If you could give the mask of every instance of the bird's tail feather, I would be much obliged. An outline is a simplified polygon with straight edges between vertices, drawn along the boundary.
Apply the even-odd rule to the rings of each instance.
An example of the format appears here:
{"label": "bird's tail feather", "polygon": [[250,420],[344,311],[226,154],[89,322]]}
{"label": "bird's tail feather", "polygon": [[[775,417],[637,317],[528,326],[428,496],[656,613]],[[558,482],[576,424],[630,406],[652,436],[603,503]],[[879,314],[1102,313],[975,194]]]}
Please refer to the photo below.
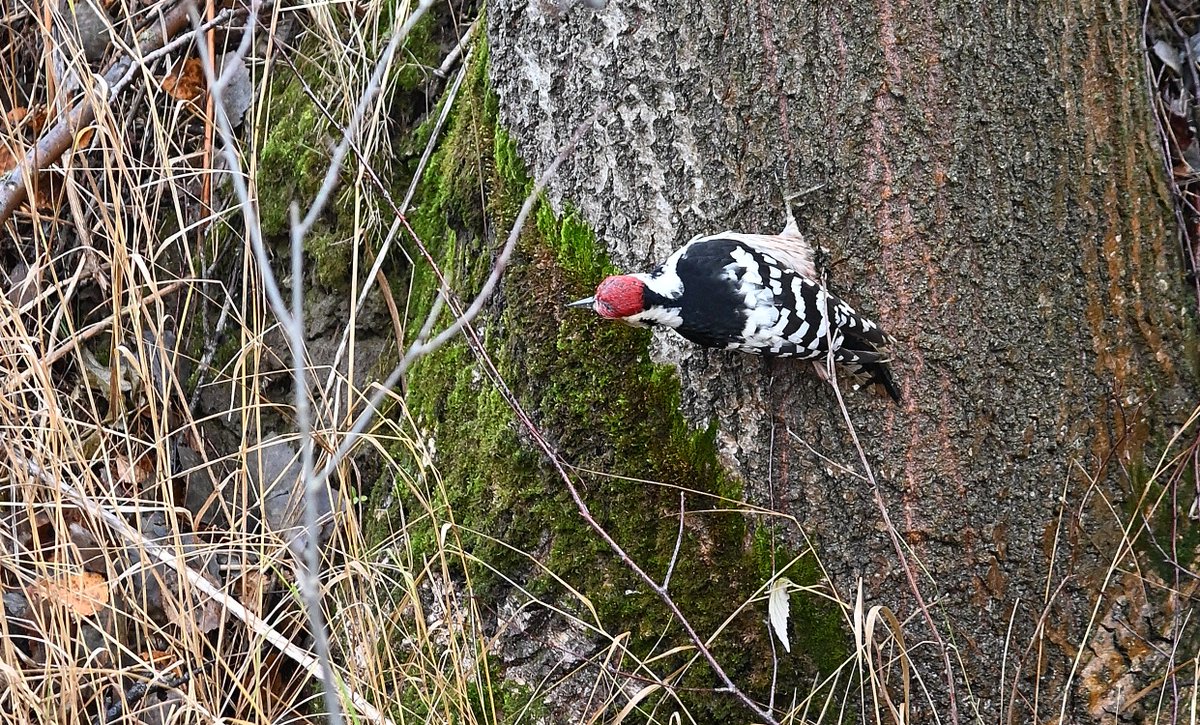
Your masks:
{"label": "bird's tail feather", "polygon": [[867,385],[879,385],[884,389],[895,403],[900,404],[901,396],[890,369],[887,359],[882,358],[877,360],[869,358],[844,363],[844,367],[850,374],[854,389],[858,390]]}
{"label": "bird's tail feather", "polygon": [[882,386],[895,403],[899,404],[901,400],[900,392],[896,385],[889,366],[886,362],[859,363],[860,369],[867,379],[867,384],[876,384]]}

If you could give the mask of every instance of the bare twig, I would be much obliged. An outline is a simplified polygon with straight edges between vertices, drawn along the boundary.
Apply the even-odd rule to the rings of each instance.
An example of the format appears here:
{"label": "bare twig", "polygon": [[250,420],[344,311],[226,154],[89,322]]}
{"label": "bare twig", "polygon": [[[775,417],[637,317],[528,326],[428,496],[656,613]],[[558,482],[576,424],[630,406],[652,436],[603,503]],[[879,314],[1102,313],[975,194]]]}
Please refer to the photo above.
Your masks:
{"label": "bare twig", "polygon": [[229,314],[233,305],[233,298],[227,295],[223,303],[215,325],[206,337],[203,352],[197,366],[197,370],[199,375],[197,383],[188,402],[188,410],[194,410],[199,402],[203,385],[203,373],[210,369],[219,344],[222,338],[229,319]]}
{"label": "bare twig", "polygon": [[867,477],[828,457],[823,454],[789,428],[788,427],[787,433],[793,440],[800,443],[805,446],[807,450],[828,466],[842,474],[850,476],[863,482],[868,482]]}
{"label": "bare twig", "polygon": [[[451,50],[438,69],[434,70],[434,75],[444,79],[447,76],[450,70],[462,55],[465,49],[470,43],[479,29],[482,18],[482,16],[475,19],[463,35]],[[469,58],[462,63],[464,67],[469,65]]]}
{"label": "bare twig", "polygon": [[470,60],[475,50],[471,50],[442,101],[442,108],[432,130],[429,140],[426,145],[400,207],[402,214],[407,211],[414,197],[424,171],[432,155],[461,86],[470,67]]}
{"label": "bare twig", "polygon": [[[387,187],[369,165],[366,158],[353,141],[353,135],[344,133],[343,138],[349,141],[347,149],[353,152],[364,165],[364,171],[378,189],[385,201],[389,202],[396,217],[388,231],[380,248],[375,252],[375,260],[364,279],[375,279],[381,290],[387,295],[387,281],[381,269],[388,257],[395,239],[403,228],[402,219],[407,212],[422,178],[425,169],[441,137],[441,133],[454,105],[454,101],[468,72],[473,50],[467,54],[450,88],[443,94],[441,102],[442,107],[414,173],[411,182],[403,200],[398,206],[392,200]],[[329,373],[321,390],[327,397],[332,390],[340,364],[346,352],[353,326],[348,324],[343,332],[336,351],[329,367]],[[304,93],[332,126],[338,127],[339,123],[318,100],[317,96],[299,71],[285,54],[282,59],[296,72],[296,79]],[[479,26],[478,18],[469,28],[451,53],[453,57],[468,46]],[[355,307],[362,307],[372,287],[365,283],[357,296]],[[402,344],[403,335],[397,330],[397,344]],[[448,70],[450,57],[442,66]]]}
{"label": "bare twig", "polygon": [[[337,691],[333,683],[329,635],[321,605],[320,576],[320,515],[316,507],[324,494],[327,478],[314,476],[314,451],[305,339],[303,266],[304,240],[323,211],[339,181],[342,164],[369,106],[376,98],[400,45],[433,4],[433,0],[422,0],[392,37],[377,63],[338,145],[333,151],[321,185],[303,218],[294,203],[291,208],[292,299],[290,308],[284,301],[270,264],[256,210],[240,174],[232,123],[219,100],[232,68],[230,63],[220,79],[216,77],[215,63],[201,42],[200,52],[215,107],[225,155],[243,213],[269,304],[286,333],[293,360],[293,379],[297,425],[301,443],[301,463],[305,485],[303,518],[307,535],[298,559],[297,578],[317,653],[318,665],[326,675],[321,678],[328,718],[333,725],[341,725],[343,717]],[[251,4],[251,16],[237,52],[237,57],[244,57],[251,47],[256,20],[262,4],[254,0]]]}
{"label": "bare twig", "polygon": [[672,575],[681,547],[684,530],[685,504],[685,491],[679,490],[680,500],[679,525],[675,546],[665,575],[663,580],[662,587],[665,590],[669,588],[670,579]]}

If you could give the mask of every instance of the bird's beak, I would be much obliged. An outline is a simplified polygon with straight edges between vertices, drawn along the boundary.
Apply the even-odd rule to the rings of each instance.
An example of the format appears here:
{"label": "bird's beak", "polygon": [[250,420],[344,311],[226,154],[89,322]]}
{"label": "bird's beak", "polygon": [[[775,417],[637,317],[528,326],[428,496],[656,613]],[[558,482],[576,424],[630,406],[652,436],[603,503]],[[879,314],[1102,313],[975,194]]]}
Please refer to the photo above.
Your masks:
{"label": "bird's beak", "polygon": [[566,307],[571,308],[591,307],[594,303],[595,298],[594,296],[572,302],[566,305]]}

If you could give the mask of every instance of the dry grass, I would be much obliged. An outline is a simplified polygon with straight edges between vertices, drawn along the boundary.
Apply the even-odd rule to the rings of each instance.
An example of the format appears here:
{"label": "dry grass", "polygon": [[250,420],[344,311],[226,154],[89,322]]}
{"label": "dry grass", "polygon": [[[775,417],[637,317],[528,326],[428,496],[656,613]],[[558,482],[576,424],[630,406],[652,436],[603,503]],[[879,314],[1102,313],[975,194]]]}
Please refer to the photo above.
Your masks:
{"label": "dry grass", "polygon": [[[28,73],[4,76],[2,168],[9,168],[70,103],[63,80],[72,71],[97,113],[60,164],[39,174],[32,199],[6,223],[0,325],[0,577],[5,599],[0,624],[0,715],[15,723],[116,722],[316,722],[328,717],[303,599],[301,492],[306,445],[326,457],[342,446],[370,396],[385,397],[395,414],[367,426],[352,457],[325,479],[336,484],[321,535],[320,620],[327,623],[338,707],[353,722],[456,723],[545,722],[548,701],[593,722],[696,722],[676,695],[685,669],[709,667],[696,642],[667,642],[640,657],[629,648],[630,633],[610,630],[587,598],[525,551],[526,567],[560,584],[553,600],[523,590],[517,572],[499,570],[462,546],[472,522],[457,521],[430,448],[398,395],[361,376],[357,318],[375,282],[373,235],[389,216],[371,182],[390,175],[388,97],[368,94],[379,55],[399,23],[379,1],[347,6],[315,1],[302,10],[264,7],[263,30],[248,48],[251,113],[238,131],[241,179],[252,197],[259,184],[258,162],[272,122],[272,77],[300,64],[320,70],[321,148],[350,134],[337,205],[355,212],[349,247],[350,283],[337,364],[298,352],[309,379],[311,435],[296,420],[306,417],[283,393],[290,381],[286,323],[269,299],[270,278],[251,252],[255,217],[246,215],[220,158],[221,132],[213,94],[164,91],[164,78],[185,81],[186,44],[139,69],[126,91],[114,99],[86,67],[80,43],[55,35],[64,23],[39,3],[9,10],[1,53]],[[841,612],[852,645],[846,662],[808,689],[769,704],[772,718],[781,723],[910,722],[915,708],[942,722],[955,718],[937,711],[947,671],[964,676],[953,629],[931,603],[903,621],[883,603],[869,603],[861,585],[847,593],[822,584],[792,594],[825,598]],[[1113,629],[1113,593],[1175,603],[1170,633],[1130,632],[1130,637],[1178,639],[1190,622],[1195,576],[1165,580],[1140,568],[1138,555],[1195,454],[1193,417],[1140,491],[1133,515],[1113,503],[1107,506],[1120,535],[1071,675],[1085,686],[1099,676],[1086,656],[1097,628]],[[1144,660],[1154,675],[1113,706],[1141,708],[1157,722],[1196,722],[1196,653],[1172,650]],[[380,514],[355,499],[358,465],[377,466],[418,504],[374,545],[364,534]],[[1012,643],[998,668],[1010,716],[1019,722],[1039,695],[1018,682],[1042,664],[1039,639]],[[556,664],[513,669],[499,682],[501,654],[525,635]],[[711,506],[806,534],[794,519],[738,501],[712,499]],[[476,596],[471,571],[486,571],[511,585],[515,595],[485,607]],[[110,11],[123,28],[153,17],[142,5],[116,2]],[[919,561],[896,545],[917,591],[938,591]],[[216,32],[201,37],[210,58],[242,40],[237,22],[229,39]],[[753,598],[731,606],[726,623],[746,608],[765,612],[769,580]],[[976,721],[969,682],[958,694],[961,721]],[[911,642],[905,633],[927,623],[939,633],[932,641]],[[1044,717],[1067,711],[1066,698],[1033,708]],[[691,657],[684,670],[665,672],[662,664],[681,652]],[[1048,612],[1062,582],[1047,579],[1043,606]],[[387,308],[400,331],[407,300]],[[433,546],[413,544],[420,531],[440,532]],[[300,47],[323,49],[321,58],[301,58]],[[303,35],[283,31],[303,16]],[[698,633],[707,647],[724,633]],[[399,53],[389,69],[397,73],[408,60]],[[938,656],[914,657],[915,648],[933,648]]]}

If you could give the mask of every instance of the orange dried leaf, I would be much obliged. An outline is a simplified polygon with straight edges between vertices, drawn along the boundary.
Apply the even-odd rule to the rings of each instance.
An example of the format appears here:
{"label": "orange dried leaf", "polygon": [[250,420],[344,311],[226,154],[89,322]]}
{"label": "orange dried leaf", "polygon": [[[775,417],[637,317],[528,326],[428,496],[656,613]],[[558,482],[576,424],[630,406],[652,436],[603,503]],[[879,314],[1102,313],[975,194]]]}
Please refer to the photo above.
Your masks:
{"label": "orange dried leaf", "polygon": [[190,58],[175,67],[162,81],[162,87],[168,94],[177,99],[185,101],[195,101],[201,97],[207,88],[200,59]]}
{"label": "orange dried leaf", "polygon": [[74,148],[77,150],[87,148],[90,144],[95,134],[95,128],[89,126],[79,131],[75,137],[75,144]]}
{"label": "orange dried leaf", "polygon": [[49,601],[57,601],[65,605],[79,616],[89,616],[98,612],[108,604],[110,593],[107,582],[102,575],[91,572],[65,575],[53,579],[40,578],[33,583],[30,588],[31,595]]}
{"label": "orange dried leaf", "polygon": [[16,107],[5,114],[4,128],[20,130],[22,126],[27,127],[23,130],[31,132],[35,135],[40,134],[44,127],[47,119],[47,112],[45,106],[37,106],[34,111],[24,107]]}
{"label": "orange dried leaf", "polygon": [[45,127],[48,116],[45,105],[41,105],[33,112],[29,122],[30,127],[35,134],[40,134]]}

